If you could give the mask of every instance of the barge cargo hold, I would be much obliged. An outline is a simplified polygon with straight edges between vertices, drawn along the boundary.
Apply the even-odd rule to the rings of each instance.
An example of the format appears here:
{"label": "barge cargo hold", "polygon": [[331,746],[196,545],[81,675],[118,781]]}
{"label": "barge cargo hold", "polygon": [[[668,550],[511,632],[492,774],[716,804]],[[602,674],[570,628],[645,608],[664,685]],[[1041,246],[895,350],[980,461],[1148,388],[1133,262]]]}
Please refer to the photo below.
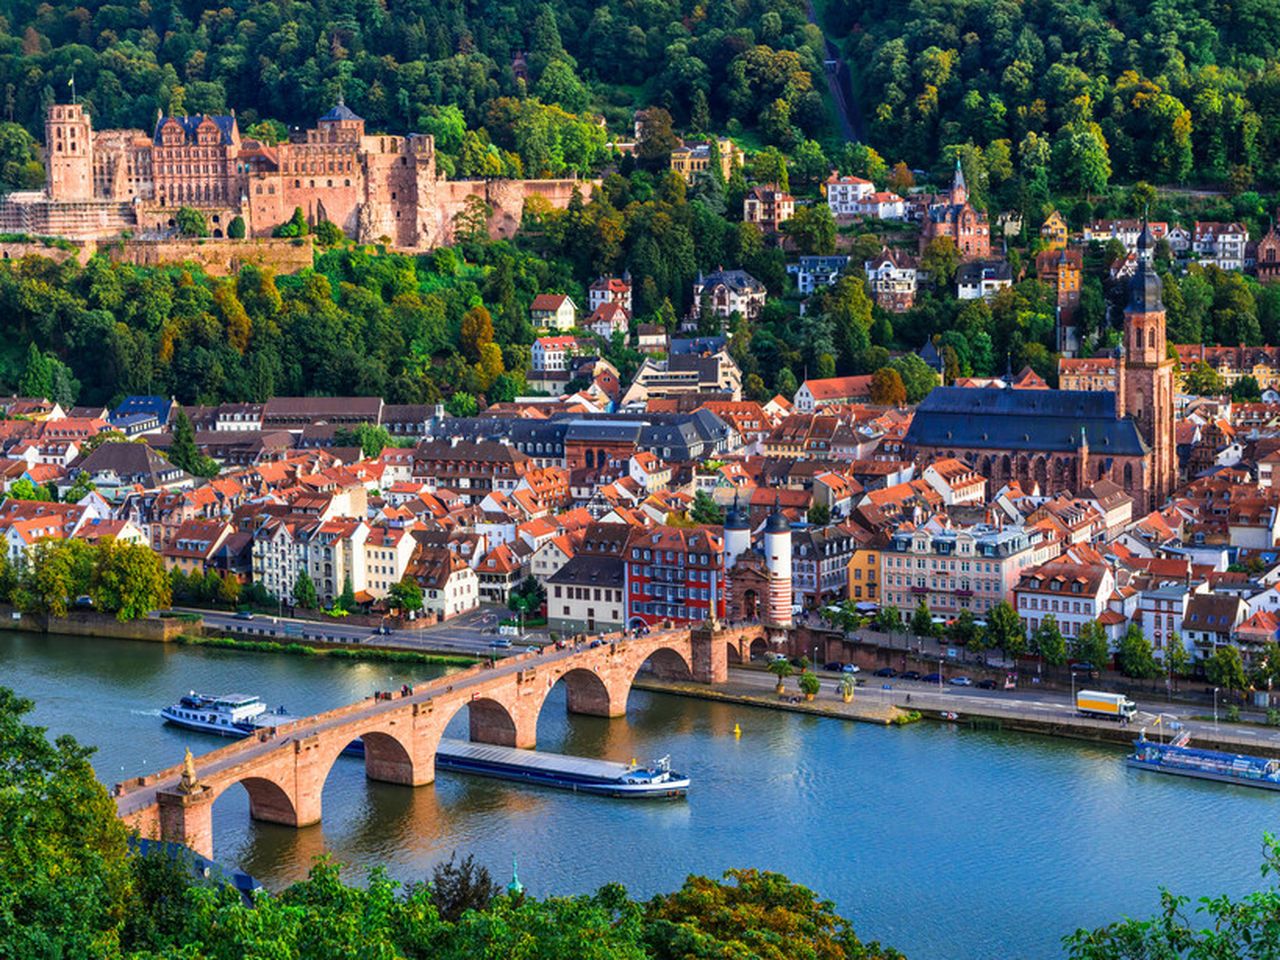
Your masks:
{"label": "barge cargo hold", "polygon": [[437,769],[480,775],[612,797],[629,798],[678,798],[686,795],[690,784],[689,778],[671,771],[665,758],[648,767],[453,739],[442,738],[436,754]]}

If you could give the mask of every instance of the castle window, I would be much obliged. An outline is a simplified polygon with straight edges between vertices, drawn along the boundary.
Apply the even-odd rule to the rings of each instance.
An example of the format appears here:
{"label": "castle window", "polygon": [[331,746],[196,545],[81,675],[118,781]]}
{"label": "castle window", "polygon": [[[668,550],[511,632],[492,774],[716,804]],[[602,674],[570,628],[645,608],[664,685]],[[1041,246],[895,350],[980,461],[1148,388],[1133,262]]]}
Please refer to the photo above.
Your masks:
{"label": "castle window", "polygon": [[[344,180],[344,185],[345,187],[349,187],[351,186],[351,182],[349,179],[345,179],[347,180]],[[1274,250],[1270,252],[1274,253]]]}

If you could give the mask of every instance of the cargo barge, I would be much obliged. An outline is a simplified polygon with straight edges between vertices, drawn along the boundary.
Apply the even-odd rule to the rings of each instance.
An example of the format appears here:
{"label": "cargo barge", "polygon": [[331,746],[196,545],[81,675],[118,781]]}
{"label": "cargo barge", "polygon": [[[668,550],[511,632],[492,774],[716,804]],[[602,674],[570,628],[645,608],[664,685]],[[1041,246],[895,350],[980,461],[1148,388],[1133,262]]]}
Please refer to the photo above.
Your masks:
{"label": "cargo barge", "polygon": [[1276,791],[1280,790],[1280,760],[1248,755],[1228,753],[1188,747],[1185,736],[1166,744],[1149,741],[1143,736],[1135,742],[1134,753],[1126,757],[1126,764],[1133,768],[1174,775],[1230,783]]}

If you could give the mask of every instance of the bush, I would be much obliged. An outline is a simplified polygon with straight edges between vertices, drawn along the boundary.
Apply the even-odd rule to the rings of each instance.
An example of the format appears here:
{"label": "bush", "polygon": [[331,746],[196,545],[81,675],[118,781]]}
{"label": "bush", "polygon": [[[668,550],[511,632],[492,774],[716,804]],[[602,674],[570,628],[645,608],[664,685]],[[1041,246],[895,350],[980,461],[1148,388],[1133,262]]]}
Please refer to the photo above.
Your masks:
{"label": "bush", "polygon": [[1241,718],[1239,707],[1235,705],[1231,705],[1226,708],[1224,719],[1227,722],[1236,723],[1240,722]]}
{"label": "bush", "polygon": [[892,722],[896,725],[903,726],[922,720],[922,715],[919,711],[911,710],[912,711],[900,712],[894,717]]}
{"label": "bush", "polygon": [[1266,711],[1266,724],[1269,726],[1280,726],[1280,710],[1273,708]]}

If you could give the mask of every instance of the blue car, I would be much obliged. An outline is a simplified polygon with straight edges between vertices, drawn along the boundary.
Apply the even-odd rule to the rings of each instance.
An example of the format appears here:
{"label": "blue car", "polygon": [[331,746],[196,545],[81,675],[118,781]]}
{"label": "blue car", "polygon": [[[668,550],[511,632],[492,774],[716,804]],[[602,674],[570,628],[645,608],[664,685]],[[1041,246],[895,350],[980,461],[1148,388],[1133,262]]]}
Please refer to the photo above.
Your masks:
{"label": "blue car", "polygon": [[957,676],[952,678],[949,682],[952,685],[963,687],[973,686],[973,682],[972,679],[966,676]]}

